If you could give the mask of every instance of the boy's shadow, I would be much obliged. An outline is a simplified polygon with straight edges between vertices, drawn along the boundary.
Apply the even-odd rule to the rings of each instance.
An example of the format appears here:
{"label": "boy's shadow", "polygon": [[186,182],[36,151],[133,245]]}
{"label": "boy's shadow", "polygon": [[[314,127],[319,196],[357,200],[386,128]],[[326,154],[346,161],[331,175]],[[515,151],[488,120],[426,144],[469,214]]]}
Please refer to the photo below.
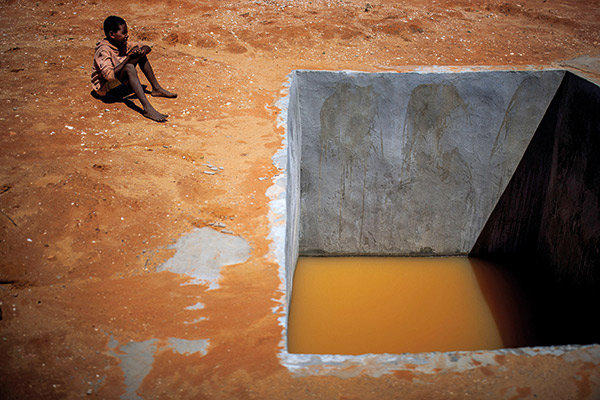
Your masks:
{"label": "boy's shadow", "polygon": [[[120,85],[110,90],[105,96],[101,96],[97,94],[95,90],[92,90],[90,94],[96,99],[101,101],[106,104],[123,103],[128,107],[133,110],[143,115],[144,110],[133,102],[132,99],[136,99],[133,89],[129,86],[124,85]],[[142,85],[144,92],[149,94],[151,92],[147,90],[147,85]]]}

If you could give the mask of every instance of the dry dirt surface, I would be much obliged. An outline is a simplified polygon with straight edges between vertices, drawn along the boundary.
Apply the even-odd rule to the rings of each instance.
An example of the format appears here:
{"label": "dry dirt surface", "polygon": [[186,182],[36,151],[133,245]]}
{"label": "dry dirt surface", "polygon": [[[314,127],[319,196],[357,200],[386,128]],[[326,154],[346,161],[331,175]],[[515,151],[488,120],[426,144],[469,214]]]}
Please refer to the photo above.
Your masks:
{"label": "dry dirt surface", "polygon": [[[0,323],[0,399],[125,398],[168,399],[382,399],[391,398],[414,399],[587,399],[600,398],[600,367],[594,362],[566,362],[554,356],[521,358],[503,355],[496,366],[476,368],[462,373],[421,374],[404,372],[375,378],[293,377],[278,360],[282,332],[273,309],[279,307],[282,296],[278,268],[269,249],[269,199],[265,194],[278,170],[271,159],[282,144],[283,129],[277,125],[279,109],[275,106],[293,69],[396,71],[423,65],[483,65],[519,67],[541,65],[600,52],[600,2],[579,0],[467,1],[312,0],[200,1],[0,1],[0,6]],[[138,101],[107,104],[92,97],[89,80],[94,46],[103,36],[102,21],[110,14],[127,19],[132,39],[152,45],[151,62],[163,86],[179,93],[178,99],[150,98],[157,110],[169,114],[168,123],[156,123],[141,116]],[[206,291],[207,285],[187,284],[184,276],[155,270],[175,252],[167,247],[187,232],[219,222],[249,243],[253,251],[246,262],[223,269],[219,289]],[[168,338],[209,339],[208,352],[182,353],[165,348]],[[154,346],[149,358],[127,359],[125,344],[132,342]],[[126,363],[148,366],[140,377],[125,376]],[[223,167],[211,176],[205,164]],[[203,309],[189,308],[200,301]]]}

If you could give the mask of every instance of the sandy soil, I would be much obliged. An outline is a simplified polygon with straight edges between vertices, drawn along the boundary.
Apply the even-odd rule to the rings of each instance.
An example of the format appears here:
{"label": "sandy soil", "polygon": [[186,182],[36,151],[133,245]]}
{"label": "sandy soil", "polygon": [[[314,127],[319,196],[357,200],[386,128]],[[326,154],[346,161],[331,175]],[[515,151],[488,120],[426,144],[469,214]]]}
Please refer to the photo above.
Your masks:
{"label": "sandy soil", "polygon": [[[136,393],[144,398],[403,399],[502,398],[585,399],[600,398],[600,366],[592,362],[568,362],[553,356],[531,358],[501,357],[496,367],[482,367],[459,374],[400,373],[377,378],[292,377],[276,358],[282,332],[272,311],[281,297],[277,266],[269,252],[267,188],[278,171],[270,159],[282,145],[283,128],[278,128],[276,100],[282,96],[287,74],[296,69],[391,71],[422,65],[482,65],[509,66],[544,65],[600,51],[600,1],[525,0],[520,2],[482,1],[303,1],[68,1],[5,1],[0,1],[0,253],[0,397],[6,399],[119,398],[127,389],[119,358],[109,346],[111,338],[121,344],[173,337],[193,339],[211,338],[208,354],[182,355],[172,351],[156,352],[152,366]],[[130,103],[105,104],[91,97],[89,79],[95,42],[102,38],[102,20],[113,13],[127,19],[133,39],[153,45],[150,58],[161,83],[180,94],[179,99],[150,99],[157,109],[170,115],[167,123],[159,124],[144,118]],[[154,269],[173,254],[167,247],[183,234],[219,221],[249,242],[253,250],[249,261],[224,270],[220,290],[205,291],[206,286],[184,285],[185,277]],[[205,163],[224,167],[217,175],[205,175]],[[185,310],[201,300],[204,310]],[[193,325],[188,321],[207,318]]]}

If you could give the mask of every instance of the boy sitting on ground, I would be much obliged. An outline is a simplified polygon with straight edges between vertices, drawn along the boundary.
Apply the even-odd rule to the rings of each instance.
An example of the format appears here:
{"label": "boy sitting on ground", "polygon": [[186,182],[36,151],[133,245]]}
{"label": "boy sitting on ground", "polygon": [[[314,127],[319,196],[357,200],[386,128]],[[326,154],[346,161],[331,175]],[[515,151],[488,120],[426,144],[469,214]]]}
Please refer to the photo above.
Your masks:
{"label": "boy sitting on ground", "polygon": [[144,110],[144,116],[158,122],[165,122],[168,115],[158,112],[150,103],[147,98],[140,82],[136,68],[138,65],[152,86],[151,96],[158,97],[176,98],[178,94],[172,93],[161,87],[155,76],[147,56],[151,50],[149,46],[128,43],[128,29],[125,20],[116,16],[108,16],[104,22],[104,30],[106,38],[98,43],[95,50],[93,71],[91,81],[95,92],[102,97],[110,95],[112,90],[121,85],[129,86],[140,101]]}

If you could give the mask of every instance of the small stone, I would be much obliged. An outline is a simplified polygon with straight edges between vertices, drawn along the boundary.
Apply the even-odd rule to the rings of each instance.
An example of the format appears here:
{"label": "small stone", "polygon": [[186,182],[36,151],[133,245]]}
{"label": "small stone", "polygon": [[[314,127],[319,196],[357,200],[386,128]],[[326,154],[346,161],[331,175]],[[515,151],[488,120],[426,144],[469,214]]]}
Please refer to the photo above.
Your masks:
{"label": "small stone", "polygon": [[93,390],[92,389],[88,389],[86,393],[87,395],[91,395],[93,392]]}
{"label": "small stone", "polygon": [[203,170],[204,174],[213,175],[216,173],[213,171],[204,171]]}
{"label": "small stone", "polygon": [[212,166],[210,167],[209,168],[214,171],[218,171],[220,169],[217,167]]}

